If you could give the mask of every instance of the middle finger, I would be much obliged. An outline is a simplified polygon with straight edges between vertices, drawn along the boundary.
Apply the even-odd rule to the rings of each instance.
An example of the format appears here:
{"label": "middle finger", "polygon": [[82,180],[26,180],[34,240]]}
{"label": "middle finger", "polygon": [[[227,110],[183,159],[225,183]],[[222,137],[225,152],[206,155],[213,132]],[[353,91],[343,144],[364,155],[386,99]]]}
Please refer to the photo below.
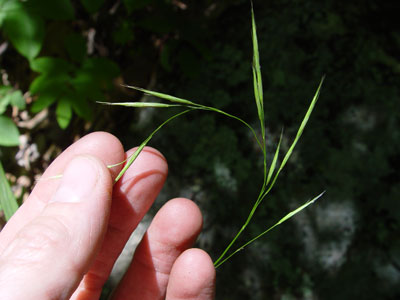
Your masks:
{"label": "middle finger", "polygon": [[[98,299],[100,295],[103,286],[110,274],[114,264],[131,234],[143,217],[154,201],[162,187],[167,175],[168,166],[165,159],[157,150],[147,147],[145,147],[134,163],[121,178],[119,182],[114,186],[110,217],[107,232],[101,249],[89,271],[85,275],[78,288],[71,298],[71,300]],[[134,148],[127,153],[127,157],[133,153]]]}

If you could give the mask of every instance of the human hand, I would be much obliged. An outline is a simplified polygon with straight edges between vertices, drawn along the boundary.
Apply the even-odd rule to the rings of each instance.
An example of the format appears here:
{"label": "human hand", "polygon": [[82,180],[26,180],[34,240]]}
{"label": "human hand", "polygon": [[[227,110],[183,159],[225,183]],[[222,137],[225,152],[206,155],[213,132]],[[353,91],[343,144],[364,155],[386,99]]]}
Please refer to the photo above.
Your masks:
{"label": "human hand", "polygon": [[[7,224],[0,234],[0,299],[41,299],[62,299],[85,300],[98,299],[103,285],[107,279],[116,260],[132,232],[146,213],[161,189],[167,174],[167,165],[163,155],[151,148],[146,148],[113,188],[113,180],[123,166],[107,169],[107,166],[123,161],[127,157],[118,139],[108,133],[98,132],[84,137],[64,151],[49,167],[37,184],[29,197]],[[127,272],[115,291],[112,300],[198,299],[213,300],[215,285],[215,270],[208,254],[198,249],[189,249],[201,231],[202,217],[197,206],[190,200],[179,198],[168,201],[157,213],[138,248]],[[60,179],[45,179],[63,173]]]}

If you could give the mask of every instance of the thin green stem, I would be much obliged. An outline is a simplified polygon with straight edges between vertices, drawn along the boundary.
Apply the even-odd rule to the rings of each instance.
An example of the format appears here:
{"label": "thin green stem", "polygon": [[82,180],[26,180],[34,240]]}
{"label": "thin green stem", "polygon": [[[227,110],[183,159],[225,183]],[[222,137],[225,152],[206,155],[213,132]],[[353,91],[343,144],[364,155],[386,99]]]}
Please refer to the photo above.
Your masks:
{"label": "thin green stem", "polygon": [[250,129],[257,143],[263,152],[264,148],[252,126],[240,118],[236,116],[230,114],[226,112],[216,108],[196,104],[196,108],[205,110],[210,111],[216,112],[239,121],[240,122]]}
{"label": "thin green stem", "polygon": [[214,263],[215,268],[217,268],[232,257],[234,255],[245,248],[245,247],[249,245],[276,227],[289,219],[307,207],[312,204],[320,198],[326,192],[322,192],[322,193],[312,199],[286,215],[282,218],[276,223],[263,232],[258,235],[247,242],[238,248],[230,254],[225,258],[224,259]]}
{"label": "thin green stem", "polygon": [[214,263],[214,267],[215,266],[223,259],[226,254],[230,249],[239,237],[241,234],[247,227],[253,217],[254,214],[256,210],[261,202],[259,200],[263,195],[263,189],[262,189],[258,197],[249,214],[246,219],[246,220],[238,232],[222,253]]}
{"label": "thin green stem", "polygon": [[125,165],[118,175],[115,179],[114,183],[116,183],[122,176],[132,164],[144,148],[154,135],[156,133],[163,127],[168,123],[174,119],[180,116],[193,110],[194,109],[189,109],[175,115],[171,117],[165,121],[155,129],[137,149],[130,157]]}

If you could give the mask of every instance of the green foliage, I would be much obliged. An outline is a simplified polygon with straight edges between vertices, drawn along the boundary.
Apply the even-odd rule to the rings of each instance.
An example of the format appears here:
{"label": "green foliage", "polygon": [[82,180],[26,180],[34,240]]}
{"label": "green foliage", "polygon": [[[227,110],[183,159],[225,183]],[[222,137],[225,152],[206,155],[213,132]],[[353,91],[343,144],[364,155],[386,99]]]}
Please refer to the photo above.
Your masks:
{"label": "green foliage", "polygon": [[44,23],[42,19],[21,2],[16,0],[2,0],[0,3],[0,24],[2,25],[4,32],[18,51],[29,60],[37,56],[41,50],[44,37]]}
{"label": "green foliage", "polygon": [[[8,221],[12,216],[18,208],[18,205],[16,200],[12,192],[7,179],[5,175],[3,167],[0,161],[0,209],[4,212],[6,220]],[[0,128],[2,127],[0,123]],[[0,119],[1,121],[1,117],[0,115]]]}
{"label": "green foliage", "polygon": [[[41,74],[30,84],[30,93],[39,95],[32,108],[32,112],[37,112],[56,102],[58,103],[56,112],[58,124],[61,128],[65,128],[69,125],[73,111],[80,117],[87,120],[91,120],[92,116],[92,111],[89,105],[89,100],[102,100],[103,96],[101,92],[103,88],[109,88],[111,79],[117,76],[119,72],[119,68],[109,60],[101,58],[85,58],[79,67],[65,60],[51,57],[40,57],[32,61],[31,68]],[[82,57],[83,55],[73,51],[74,58]]]}
{"label": "green foliage", "polygon": [[[13,120],[6,115],[7,107],[14,106],[20,109],[24,109],[26,105],[25,100],[20,90],[15,90],[9,86],[0,86],[0,146],[10,147],[19,145],[19,131]],[[0,159],[0,210],[3,210],[7,222],[17,209],[18,205],[9,185],[8,181],[5,175],[3,167]]]}
{"label": "green foliage", "polygon": [[21,91],[19,90],[14,90],[9,86],[0,86],[0,146],[15,146],[19,145],[19,132],[17,127],[11,119],[5,115],[3,115],[6,111],[8,106],[14,106],[20,109],[25,109],[25,101]]}
{"label": "green foliage", "polygon": [[[29,60],[31,70],[40,74],[30,85],[29,91],[37,97],[31,109],[35,114],[56,102],[56,118],[60,127],[64,129],[68,126],[73,116],[72,111],[81,118],[88,120],[92,120],[92,112],[89,101],[104,99],[102,91],[110,89],[110,81],[119,74],[119,68],[115,63],[105,58],[87,57],[86,40],[79,34],[75,33],[71,30],[66,34],[65,45],[61,44],[57,50],[58,56],[45,56],[37,57],[42,49],[45,38],[45,24],[52,20],[61,21],[68,21],[74,18],[74,9],[70,0],[54,1],[32,0],[25,2],[14,0],[2,0],[0,4],[0,22],[4,33],[18,52]],[[103,1],[88,1],[81,1],[83,5],[91,14],[102,7]]]}
{"label": "green foliage", "polygon": [[19,134],[18,130],[13,121],[9,118],[5,116],[0,115],[0,145],[3,146],[15,146],[19,145]]}
{"label": "green foliage", "polygon": [[6,110],[9,105],[15,106],[19,108],[20,109],[24,109],[26,104],[23,96],[21,91],[19,90],[14,90],[9,86],[0,86],[0,114],[3,114]]}
{"label": "green foliage", "polygon": [[57,105],[56,114],[57,120],[59,125],[63,129],[67,127],[71,119],[72,115],[72,111],[71,102],[72,98],[60,98]]}
{"label": "green foliage", "polygon": [[[20,109],[24,109],[26,104],[23,96],[21,90],[15,90],[9,86],[0,86],[0,146],[10,147],[19,145],[19,131],[12,119],[5,115],[8,107],[14,106]],[[7,222],[17,209],[18,205],[9,185],[8,181],[5,175],[3,167],[0,160],[0,210],[3,210]]]}

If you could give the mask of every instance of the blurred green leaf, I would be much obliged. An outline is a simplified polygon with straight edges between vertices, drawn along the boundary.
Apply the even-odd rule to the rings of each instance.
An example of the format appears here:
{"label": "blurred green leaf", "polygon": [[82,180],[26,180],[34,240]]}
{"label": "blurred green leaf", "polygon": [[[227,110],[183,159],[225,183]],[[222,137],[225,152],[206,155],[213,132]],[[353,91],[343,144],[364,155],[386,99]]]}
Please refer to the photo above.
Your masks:
{"label": "blurred green leaf", "polygon": [[71,84],[72,84],[75,90],[79,95],[95,100],[99,101],[104,99],[104,96],[99,87],[99,83],[93,75],[92,77],[92,73],[87,71],[82,70],[78,70],[75,77],[71,80]]}
{"label": "blurred green leaf", "polygon": [[73,68],[66,60],[52,57],[40,57],[35,59],[30,62],[30,66],[32,70],[37,72],[40,73],[55,74],[66,73],[74,69]]}
{"label": "blurred green leaf", "polygon": [[37,113],[41,111],[46,108],[52,104],[57,100],[57,96],[53,93],[42,93],[33,103],[33,104],[31,107],[31,112],[33,113]]}
{"label": "blurred green leaf", "polygon": [[73,95],[72,93],[68,99],[68,100],[72,105],[73,111],[80,117],[86,120],[91,120],[93,116],[92,110],[89,105],[88,101],[82,95],[75,93]]}
{"label": "blurred green leaf", "polygon": [[9,97],[1,97],[0,100],[0,115],[4,113],[6,110],[9,103]]}
{"label": "blurred green leaf", "polygon": [[99,10],[99,9],[102,5],[104,1],[105,0],[81,0],[81,2],[82,4],[89,13],[93,13]]}
{"label": "blurred green leaf", "polygon": [[19,90],[12,91],[12,88],[9,86],[1,86],[0,89],[0,114],[4,113],[8,105],[12,105],[17,107],[20,109],[24,109],[26,105],[26,104],[25,100],[21,91]]}
{"label": "blurred green leaf", "polygon": [[51,76],[46,74],[42,74],[34,79],[34,80],[31,84],[29,89],[32,94],[36,94],[46,92],[51,93],[55,93],[59,94],[62,90],[67,90],[71,78],[66,74],[59,74],[56,76]]}
{"label": "blurred green leaf", "polygon": [[45,18],[53,20],[70,20],[74,18],[74,10],[70,0],[58,0],[54,1],[42,0],[30,0],[26,2],[26,7],[31,11]]}
{"label": "blurred green leaf", "polygon": [[61,98],[58,102],[58,104],[56,110],[56,115],[57,121],[60,127],[63,129],[67,128],[71,120],[72,116],[72,111],[71,104],[68,98]]}
{"label": "blurred green leaf", "polygon": [[5,116],[0,115],[0,145],[3,146],[18,146],[19,144],[19,132],[17,127],[11,119]]}
{"label": "blurred green leaf", "polygon": [[9,86],[0,86],[0,114],[4,113],[6,111],[7,107],[9,104],[11,99],[9,96],[8,92],[12,90],[13,89]]}
{"label": "blurred green leaf", "polygon": [[6,15],[3,24],[5,32],[13,45],[17,50],[21,54],[25,57],[30,60],[37,56],[41,49],[44,37],[44,23],[41,18],[25,9],[21,5],[20,9],[11,10]]}
{"label": "blurred green leaf", "polygon": [[12,87],[10,86],[0,86],[0,97],[4,95],[10,91],[11,89],[12,91]]}
{"label": "blurred green leaf", "polygon": [[6,221],[8,221],[12,216],[18,208],[18,205],[16,200],[12,192],[4,171],[4,170],[2,165],[0,161],[0,204],[5,216]]}
{"label": "blurred green leaf", "polygon": [[21,3],[16,0],[0,0],[0,27],[2,26],[3,22],[9,13],[13,11],[22,9],[22,7]]}
{"label": "blurred green leaf", "polygon": [[87,49],[86,46],[86,42],[82,35],[77,34],[73,33],[73,34],[68,35],[66,39],[65,40],[65,46],[70,57],[73,61],[80,63],[82,63],[83,59],[85,58]]}
{"label": "blurred green leaf", "polygon": [[25,109],[26,105],[25,98],[24,98],[22,93],[20,90],[16,90],[9,94],[10,98],[10,104],[19,108],[20,109]]}

